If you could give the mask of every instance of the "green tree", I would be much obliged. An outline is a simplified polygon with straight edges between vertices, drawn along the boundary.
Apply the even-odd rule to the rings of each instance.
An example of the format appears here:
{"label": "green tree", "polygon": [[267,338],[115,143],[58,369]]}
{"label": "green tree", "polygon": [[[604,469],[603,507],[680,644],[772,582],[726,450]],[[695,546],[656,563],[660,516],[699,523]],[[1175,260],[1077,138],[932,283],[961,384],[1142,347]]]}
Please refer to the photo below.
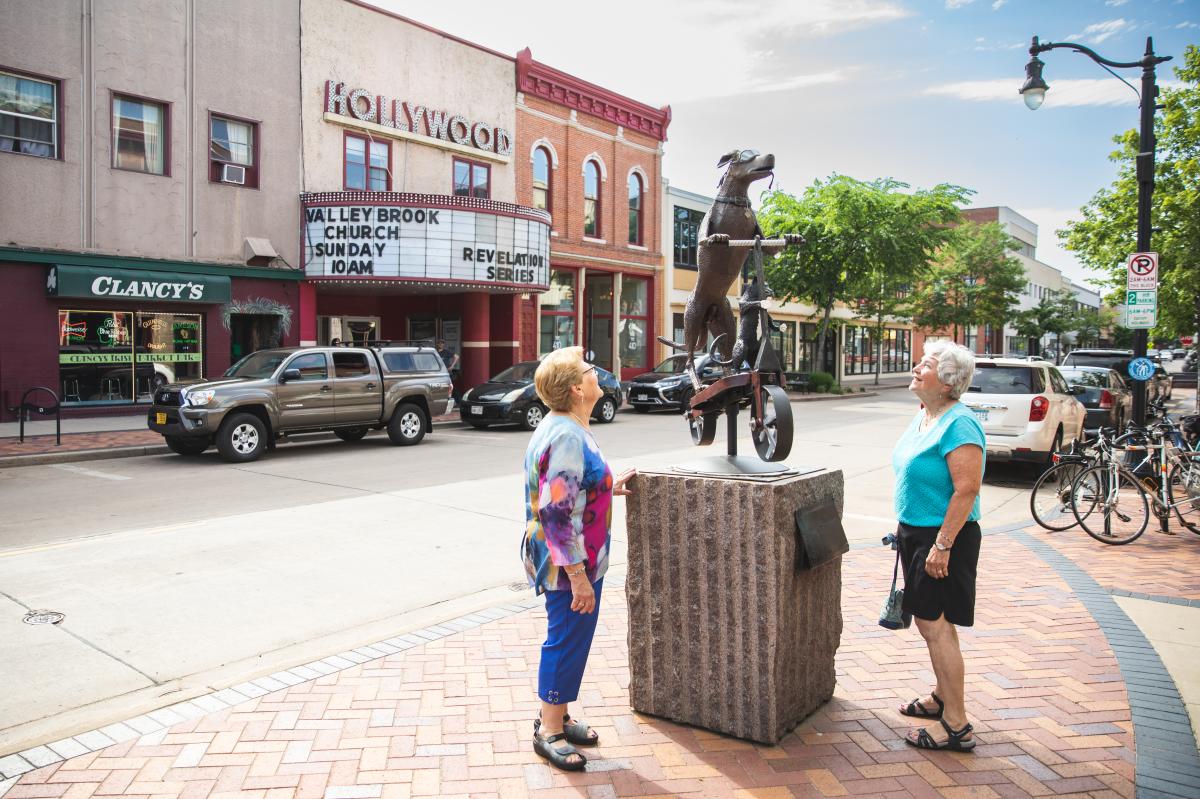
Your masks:
{"label": "green tree", "polygon": [[[1164,110],[1156,116],[1157,159],[1152,214],[1154,229],[1151,248],[1159,253],[1159,320],[1154,337],[1172,339],[1196,329],[1194,314],[1200,311],[1200,46],[1189,45],[1175,74],[1182,83],[1177,89],[1162,89],[1159,100]],[[1125,265],[1128,255],[1136,250],[1137,204],[1136,154],[1141,150],[1138,131],[1130,130],[1113,138],[1119,148],[1109,157],[1118,164],[1117,178],[1109,187],[1101,189],[1081,210],[1082,220],[1072,222],[1058,233],[1066,248],[1074,252],[1086,264],[1111,276],[1108,285],[1119,292],[1125,287]]]}
{"label": "green tree", "polygon": [[952,329],[957,341],[959,328],[972,328],[985,325],[1001,328],[1013,318],[1013,309],[1025,284],[1024,267],[1010,253],[1020,246],[996,223],[965,223],[951,230],[946,245],[939,250],[933,262],[930,274],[918,293],[914,318],[918,325],[933,330]]}
{"label": "green tree", "polygon": [[1018,335],[1026,339],[1026,349],[1028,355],[1040,355],[1040,340],[1043,333],[1043,329],[1036,307],[1015,312],[1012,317],[1011,322]]}
{"label": "green tree", "polygon": [[866,182],[836,174],[807,188],[799,198],[779,190],[766,194],[757,219],[766,237],[798,232],[807,239],[804,246],[783,251],[765,266],[768,282],[779,299],[808,301],[823,313],[817,336],[816,365],[823,364],[832,310],[837,303],[858,303],[881,326],[886,319],[904,313],[903,288],[921,277],[929,256],[948,235],[949,226],[959,219],[958,208],[972,192],[961,187],[942,184],[931,189],[905,193],[909,186],[889,178]]}
{"label": "green tree", "polygon": [[1061,356],[1061,335],[1076,328],[1077,320],[1074,296],[1068,292],[1050,290],[1046,293],[1033,308],[1023,310],[1011,315],[1010,319],[1018,334],[1028,340],[1028,355],[1041,355],[1041,340],[1045,334],[1052,334],[1057,336],[1059,355]]}
{"label": "green tree", "polygon": [[1112,323],[1111,313],[1105,309],[1100,309],[1085,307],[1078,312],[1074,321],[1074,332],[1076,336],[1076,347],[1084,347],[1097,344],[1104,329]]}

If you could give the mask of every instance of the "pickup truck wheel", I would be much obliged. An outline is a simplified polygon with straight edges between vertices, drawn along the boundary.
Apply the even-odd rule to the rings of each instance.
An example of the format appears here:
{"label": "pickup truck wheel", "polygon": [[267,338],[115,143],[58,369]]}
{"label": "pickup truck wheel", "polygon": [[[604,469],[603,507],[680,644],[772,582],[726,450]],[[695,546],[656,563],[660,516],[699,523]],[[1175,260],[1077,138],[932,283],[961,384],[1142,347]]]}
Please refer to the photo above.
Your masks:
{"label": "pickup truck wheel", "polygon": [[403,446],[409,446],[417,444],[424,438],[426,427],[426,419],[425,414],[419,406],[411,403],[404,403],[397,407],[387,427],[388,436],[392,443]]}
{"label": "pickup truck wheel", "polygon": [[184,456],[193,456],[200,455],[210,446],[211,442],[208,438],[194,438],[167,436],[165,439],[165,443],[172,452]]}
{"label": "pickup truck wheel", "polygon": [[367,434],[368,430],[364,427],[358,428],[350,428],[335,430],[334,434],[340,439],[347,442],[354,442],[362,439]]}
{"label": "pickup truck wheel", "polygon": [[526,430],[532,431],[537,428],[544,418],[545,412],[542,406],[535,402],[527,408],[521,418],[521,426]]}
{"label": "pickup truck wheel", "polygon": [[250,462],[259,458],[268,445],[266,425],[255,415],[248,413],[238,413],[230,417],[222,424],[217,436],[217,447],[223,459],[230,462]]}
{"label": "pickup truck wheel", "polygon": [[610,397],[604,396],[597,404],[595,408],[594,415],[597,420],[603,423],[609,423],[613,421],[617,413],[617,409],[616,402]]}

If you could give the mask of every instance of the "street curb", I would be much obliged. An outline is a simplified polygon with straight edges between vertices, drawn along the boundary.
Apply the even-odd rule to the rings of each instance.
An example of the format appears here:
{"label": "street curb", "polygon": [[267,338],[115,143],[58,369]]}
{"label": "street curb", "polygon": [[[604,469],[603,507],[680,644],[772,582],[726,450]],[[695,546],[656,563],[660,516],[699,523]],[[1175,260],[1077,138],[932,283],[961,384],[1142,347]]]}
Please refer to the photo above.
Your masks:
{"label": "street curb", "polygon": [[[117,447],[97,449],[38,453],[23,455],[0,456],[0,469],[45,465],[127,458],[171,453],[170,449],[165,445],[144,445],[128,447]],[[455,420],[445,420],[432,422],[434,427],[462,427],[463,422]],[[367,435],[385,434],[385,431],[370,431]],[[310,443],[303,440],[291,443]]]}
{"label": "street curb", "polygon": [[799,396],[789,393],[789,402],[812,402],[844,400],[878,396],[878,391],[869,391],[835,395],[829,394],[806,394]]}

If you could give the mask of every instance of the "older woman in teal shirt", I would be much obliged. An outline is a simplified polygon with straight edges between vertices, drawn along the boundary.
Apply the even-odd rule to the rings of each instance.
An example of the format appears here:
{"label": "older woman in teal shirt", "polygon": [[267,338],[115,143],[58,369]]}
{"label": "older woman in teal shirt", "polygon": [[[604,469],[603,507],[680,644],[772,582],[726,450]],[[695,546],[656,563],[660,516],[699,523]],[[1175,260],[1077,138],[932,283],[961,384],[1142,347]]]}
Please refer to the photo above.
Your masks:
{"label": "older woman in teal shirt", "polygon": [[956,626],[973,626],[976,572],[981,540],[979,495],[985,462],[985,434],[972,412],[957,400],[970,386],[974,372],[974,354],[958,344],[943,341],[926,343],[923,359],[915,367],[909,388],[923,403],[894,449],[895,499],[901,565],[905,576],[903,610],[912,614],[928,649],[937,684],[927,696],[915,698],[898,710],[909,717],[936,719],[937,723],[911,731],[905,741],[918,748],[969,751],[976,743],[965,710],[965,671]]}

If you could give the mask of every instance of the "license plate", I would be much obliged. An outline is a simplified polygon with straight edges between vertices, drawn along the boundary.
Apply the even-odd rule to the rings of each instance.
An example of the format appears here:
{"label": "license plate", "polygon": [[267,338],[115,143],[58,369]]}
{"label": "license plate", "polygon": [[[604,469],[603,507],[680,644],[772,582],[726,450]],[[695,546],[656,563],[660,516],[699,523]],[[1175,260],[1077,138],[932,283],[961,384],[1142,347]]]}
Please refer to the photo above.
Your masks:
{"label": "license plate", "polygon": [[167,414],[162,412],[156,412],[155,417],[156,424],[163,425],[167,425]]}
{"label": "license plate", "polygon": [[638,400],[643,401],[649,400],[649,396],[646,394],[639,394],[638,396]]}
{"label": "license plate", "polygon": [[472,406],[469,412],[473,415],[483,415],[483,410],[482,406]]}
{"label": "license plate", "polygon": [[989,415],[989,409],[973,408],[972,407],[972,411],[980,422],[984,422],[988,421]]}

